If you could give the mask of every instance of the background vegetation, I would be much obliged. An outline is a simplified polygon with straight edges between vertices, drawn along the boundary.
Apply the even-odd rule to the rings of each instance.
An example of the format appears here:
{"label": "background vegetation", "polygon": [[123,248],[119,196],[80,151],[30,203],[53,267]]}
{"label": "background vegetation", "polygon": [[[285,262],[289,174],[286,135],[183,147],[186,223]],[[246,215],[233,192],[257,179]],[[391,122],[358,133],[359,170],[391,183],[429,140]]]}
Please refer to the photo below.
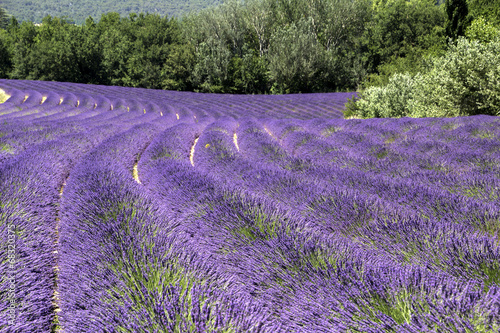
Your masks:
{"label": "background vegetation", "polygon": [[[498,1],[487,2],[474,0],[469,2],[462,0],[447,0],[444,7],[446,15],[445,28],[448,39],[446,47],[428,47],[420,57],[416,57],[416,61],[411,64],[402,59],[380,65],[378,73],[374,74],[361,91],[357,100],[349,102],[344,116],[365,118],[374,117],[448,117],[479,114],[500,115],[500,26],[497,14],[500,5]],[[486,12],[483,8],[490,8]]]}
{"label": "background vegetation", "polygon": [[500,0],[491,1],[473,0],[295,0],[228,0],[219,5],[185,15],[181,19],[157,14],[129,14],[126,18],[115,12],[102,15],[98,21],[89,16],[82,24],[73,24],[70,19],[48,16],[44,17],[39,27],[28,21],[21,22],[13,17],[0,29],[0,77],[18,79],[49,80],[166,89],[227,93],[295,93],[299,92],[360,91],[360,100],[349,105],[346,115],[360,117],[410,115],[414,116],[495,113],[499,111],[494,105],[498,98],[496,75]]}
{"label": "background vegetation", "polygon": [[162,16],[172,16],[179,17],[191,11],[198,11],[202,9],[220,4],[222,0],[122,0],[118,1],[114,0],[33,0],[24,1],[7,0],[2,0],[2,6],[20,21],[31,21],[35,23],[41,23],[43,18],[47,16],[67,17],[69,21],[81,25],[90,16],[98,18],[103,14],[111,12],[116,12],[123,16],[127,16],[131,13],[156,13]]}

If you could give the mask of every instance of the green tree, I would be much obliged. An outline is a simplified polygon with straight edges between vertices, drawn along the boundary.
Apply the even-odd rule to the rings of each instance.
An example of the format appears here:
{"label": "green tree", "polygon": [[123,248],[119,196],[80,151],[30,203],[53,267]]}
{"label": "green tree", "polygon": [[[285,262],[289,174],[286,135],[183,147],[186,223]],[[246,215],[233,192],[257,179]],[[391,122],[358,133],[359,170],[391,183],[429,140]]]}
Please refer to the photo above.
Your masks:
{"label": "green tree", "polygon": [[32,50],[36,42],[37,30],[33,23],[24,21],[19,26],[16,21],[14,25],[9,25],[8,30],[12,36],[13,44],[15,45],[12,57],[13,68],[11,74],[11,78],[18,79],[27,79],[30,74],[32,62],[33,61]]}
{"label": "green tree", "polygon": [[21,78],[39,80],[48,80],[78,82],[81,73],[78,68],[74,48],[73,31],[78,27],[68,24],[65,20],[48,16],[43,19],[41,26],[36,28],[26,27],[26,33],[35,33],[31,44],[25,44],[20,40],[21,46],[25,47],[23,52],[18,54],[14,64],[15,68],[14,75],[15,78]]}
{"label": "green tree", "polygon": [[148,88],[160,88],[169,80],[165,65],[169,58],[169,66],[173,65],[170,54],[175,45],[181,43],[181,31],[177,20],[165,18],[152,14],[130,14],[128,18],[120,18],[117,13],[110,13],[101,17],[101,21],[96,25],[99,32],[99,43],[102,50],[102,67],[109,84]]}
{"label": "green tree", "polygon": [[420,68],[420,61],[424,55],[440,53],[446,46],[444,35],[445,14],[440,6],[436,6],[434,0],[392,0],[388,1],[381,1],[374,3],[374,11],[372,20],[367,24],[364,36],[364,42],[368,50],[368,71],[382,73],[383,78],[370,78],[376,82],[386,83],[387,77],[396,72],[417,72]]}
{"label": "green tree", "polygon": [[248,36],[256,41],[256,43],[259,56],[262,57],[267,54],[272,31],[272,27],[273,23],[271,15],[272,15],[271,8],[274,1],[249,0],[246,4],[243,14],[246,26],[248,29]]}
{"label": "green tree", "polygon": [[474,19],[482,17],[488,22],[496,27],[500,28],[500,0],[468,0],[468,7],[469,13]]}
{"label": "green tree", "polygon": [[232,56],[231,52],[227,45],[224,42],[217,38],[207,38],[206,40],[197,45],[195,53],[196,61],[191,77],[195,87],[199,87],[200,91],[219,93],[225,92],[225,84],[228,80],[229,68]]}
{"label": "green tree", "polygon": [[485,43],[492,41],[500,35],[500,28],[497,28],[486,20],[482,15],[472,21],[471,25],[467,29],[465,35],[468,39],[472,40],[476,40]]}
{"label": "green tree", "polygon": [[8,78],[9,74],[12,69],[12,46],[13,42],[12,37],[7,30],[3,30],[8,28],[9,22],[8,16],[5,10],[0,6],[0,78]]}
{"label": "green tree", "polygon": [[190,76],[193,70],[195,59],[194,49],[191,44],[185,43],[171,45],[169,53],[161,70],[161,79],[162,79],[160,88],[168,90],[192,90],[193,87]]}
{"label": "green tree", "polygon": [[102,64],[106,79],[106,84],[115,85],[124,85],[124,79],[127,75],[127,59],[131,56],[132,44],[130,33],[125,26],[129,23],[126,21],[121,22],[120,17],[118,13],[109,13],[102,16],[97,26],[99,33],[99,43],[102,47]]}
{"label": "green tree", "polygon": [[242,92],[234,84],[235,77],[241,63],[237,60],[242,58],[244,52],[245,38],[247,31],[242,3],[236,0],[230,0],[217,7],[207,9],[199,13],[190,15],[183,19],[183,24],[186,40],[193,47],[195,55],[195,62],[190,79],[195,90],[206,92]]}
{"label": "green tree", "polygon": [[403,116],[420,117],[449,117],[481,114],[500,115],[500,82],[498,78],[500,74],[500,37],[488,43],[473,41],[461,37],[454,43],[450,43],[449,49],[444,56],[434,58],[432,65],[428,71],[414,75],[404,74],[396,74],[390,78],[386,86],[369,88],[361,92],[361,98],[348,107],[346,116],[371,117],[399,117]]}
{"label": "green tree", "polygon": [[100,42],[100,32],[97,25],[92,17],[88,17],[83,25],[78,29],[73,29],[72,40],[77,63],[78,71],[80,75],[77,82],[95,84],[103,84],[107,83],[106,77],[102,63],[103,46]]}
{"label": "green tree", "polygon": [[316,39],[322,46],[325,52],[325,58],[320,67],[314,91],[353,90],[366,75],[365,56],[365,47],[362,43],[362,37],[372,13],[370,6],[370,2],[362,0],[338,0],[334,1],[328,0],[306,1],[306,15],[311,18],[312,32]]}
{"label": "green tree", "polygon": [[6,30],[0,29],[0,78],[8,78],[10,72],[12,68],[12,62],[11,57],[12,59],[11,51],[8,46],[10,45],[11,39]]}
{"label": "green tree", "polygon": [[272,92],[277,93],[306,92],[310,92],[324,60],[325,55],[324,50],[313,34],[311,20],[304,19],[278,30],[273,35],[268,57],[269,61],[269,72],[270,80],[273,85]]}
{"label": "green tree", "polygon": [[467,27],[471,21],[468,10],[467,0],[446,0],[445,5],[445,10],[447,15],[446,28],[446,32],[449,37],[456,40],[459,36],[464,36]]}
{"label": "green tree", "polygon": [[5,29],[8,25],[9,21],[9,17],[8,17],[7,13],[4,8],[0,7],[0,29]]}

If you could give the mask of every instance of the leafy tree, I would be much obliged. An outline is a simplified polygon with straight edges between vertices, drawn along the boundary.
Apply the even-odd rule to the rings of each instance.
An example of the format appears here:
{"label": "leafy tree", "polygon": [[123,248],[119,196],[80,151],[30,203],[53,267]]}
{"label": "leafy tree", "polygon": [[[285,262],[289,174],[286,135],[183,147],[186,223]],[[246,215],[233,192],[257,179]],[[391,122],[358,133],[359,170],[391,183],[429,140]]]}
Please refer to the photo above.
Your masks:
{"label": "leafy tree", "polygon": [[217,38],[208,38],[203,42],[202,42],[197,46],[195,51],[196,61],[191,77],[194,85],[200,88],[201,91],[206,92],[220,93],[225,92],[225,84],[228,80],[228,71],[232,56],[230,51],[226,44]]}
{"label": "leafy tree", "polygon": [[271,8],[273,1],[249,0],[244,8],[243,16],[244,16],[245,23],[249,30],[248,33],[249,37],[254,36],[254,39],[257,43],[259,56],[262,57],[268,52],[269,44],[271,36],[273,22],[271,16]]}
{"label": "leafy tree", "polygon": [[179,21],[154,14],[131,14],[125,18],[116,13],[103,14],[97,23],[89,16],[83,25],[75,26],[70,19],[46,17],[41,27],[29,23],[11,24],[0,38],[3,53],[1,75],[22,79],[40,79],[142,87],[232,93],[280,93],[352,90],[369,74],[378,71],[379,76],[369,76],[373,81],[384,85],[392,74],[402,72],[416,73],[426,64],[422,59],[429,55],[439,55],[443,48],[445,12],[431,0],[346,0],[226,0],[221,6],[188,15]]}
{"label": "leafy tree", "polygon": [[461,36],[455,43],[450,43],[448,52],[442,57],[435,58],[429,70],[414,76],[407,74],[397,74],[391,77],[388,84],[382,87],[371,87],[363,91],[360,99],[349,105],[346,116],[371,117],[398,117],[402,116],[421,117],[445,117],[481,114],[500,115],[500,82],[498,78],[500,74],[500,38],[496,38],[489,43],[473,42]]}
{"label": "leafy tree", "polygon": [[92,17],[88,17],[83,25],[78,29],[73,29],[72,41],[76,58],[79,75],[78,82],[83,83],[98,84],[102,84],[106,83],[106,76],[102,62],[103,46],[100,42],[100,32],[98,27]]}
{"label": "leafy tree", "polygon": [[366,49],[362,42],[362,37],[372,13],[369,2],[362,0],[351,1],[347,0],[316,0],[306,2],[307,14],[311,19],[313,34],[325,51],[325,60],[321,66],[314,91],[330,91],[350,89],[354,89],[366,75],[365,56]]}
{"label": "leafy tree", "polygon": [[321,64],[324,60],[324,51],[320,44],[316,39],[312,31],[312,24],[311,20],[299,20],[297,24],[293,23],[286,27],[276,31],[271,40],[271,45],[268,57],[269,61],[269,75],[273,85],[272,92],[280,93],[301,92],[310,92],[318,73]]}
{"label": "leafy tree", "polygon": [[500,28],[497,28],[486,20],[484,17],[480,16],[480,17],[473,20],[471,24],[467,29],[465,35],[468,39],[472,40],[476,40],[485,43],[492,41],[500,35]]}
{"label": "leafy tree", "polygon": [[96,28],[100,33],[100,44],[102,48],[102,65],[109,84],[149,88],[161,88],[167,78],[165,76],[164,65],[169,57],[172,47],[181,41],[180,27],[175,19],[162,18],[158,15],[148,14],[132,14],[127,18],[120,18],[117,13],[112,13],[102,16]]}
{"label": "leafy tree", "polygon": [[126,31],[128,30],[125,25],[129,23],[124,19],[122,22],[118,13],[110,13],[101,16],[101,19],[97,25],[97,28],[99,32],[99,43],[102,47],[102,65],[104,69],[106,80],[105,84],[116,85],[123,85],[125,82],[124,78],[127,76],[127,70],[126,61],[130,56],[132,48],[132,43],[130,34]]}
{"label": "leafy tree", "polygon": [[242,58],[236,57],[232,59],[235,64],[234,69],[230,67],[230,71],[232,74],[232,81],[234,82],[235,92],[244,93],[265,93],[269,91],[269,82],[267,74],[267,65],[268,67],[267,59],[259,55],[257,50],[249,48],[244,48]]}
{"label": "leafy tree", "polygon": [[170,90],[192,90],[193,88],[190,78],[194,64],[195,57],[194,50],[191,44],[185,43],[171,45],[169,53],[161,70],[161,77],[162,79],[160,88]]}
{"label": "leafy tree", "polygon": [[48,16],[43,19],[41,26],[36,28],[37,33],[31,48],[28,52],[26,60],[29,72],[27,79],[47,80],[77,82],[81,74],[78,68],[74,50],[76,46],[73,38],[73,30],[78,28],[67,23],[64,19],[54,18]]}
{"label": "leafy tree", "polygon": [[13,68],[11,74],[11,78],[18,79],[26,79],[30,76],[32,61],[33,63],[34,58],[32,54],[32,50],[36,42],[37,29],[31,22],[23,22],[19,25],[11,26],[8,27],[11,33],[13,42],[15,45],[14,51],[12,57]]}
{"label": "leafy tree", "polygon": [[468,10],[471,16],[475,19],[482,17],[488,22],[493,25],[500,28],[500,0],[468,0]]}
{"label": "leafy tree", "polygon": [[207,92],[241,92],[241,87],[235,86],[234,80],[238,76],[239,66],[243,64],[237,59],[242,59],[246,43],[247,29],[245,23],[243,7],[241,1],[230,0],[215,8],[210,8],[199,13],[190,15],[182,20],[186,38],[195,50],[195,62],[190,78],[195,90]]}
{"label": "leafy tree", "polygon": [[[195,51],[195,63],[190,78],[194,88],[202,91],[239,92],[251,93],[260,92],[272,92],[328,91],[355,87],[365,75],[359,38],[363,32],[363,27],[369,16],[369,2],[364,0],[278,0],[251,0],[247,1],[227,0],[223,5],[188,16],[182,22],[187,41],[192,45]],[[298,33],[297,38],[293,37],[294,32]]]}
{"label": "leafy tree", "polygon": [[0,78],[7,78],[12,68],[12,60],[11,62],[12,54],[11,56],[12,51],[11,47],[12,43],[12,39],[9,33],[5,30],[8,26],[9,22],[8,16],[5,10],[0,6]]}
{"label": "leafy tree", "polygon": [[7,27],[9,20],[7,13],[4,8],[0,7],[0,29],[4,29]]}
{"label": "leafy tree", "polygon": [[[419,66],[417,59],[421,59],[427,53],[438,53],[445,48],[446,44],[444,37],[445,16],[442,7],[436,6],[434,0],[391,0],[389,1],[380,1],[375,3],[373,18],[367,26],[364,36],[364,42],[368,50],[368,72],[374,72],[379,71],[386,75],[394,72],[415,71],[411,66]],[[379,68],[380,65],[391,63],[390,68]],[[407,56],[410,59],[404,60]]]}
{"label": "leafy tree", "polygon": [[460,36],[464,36],[467,27],[471,21],[468,10],[467,0],[446,0],[445,5],[445,10],[447,15],[446,30],[447,35],[452,39],[456,39]]}
{"label": "leafy tree", "polygon": [[11,42],[10,40],[11,38],[5,30],[0,29],[0,78],[7,78],[12,68],[11,51],[8,46],[9,46]]}

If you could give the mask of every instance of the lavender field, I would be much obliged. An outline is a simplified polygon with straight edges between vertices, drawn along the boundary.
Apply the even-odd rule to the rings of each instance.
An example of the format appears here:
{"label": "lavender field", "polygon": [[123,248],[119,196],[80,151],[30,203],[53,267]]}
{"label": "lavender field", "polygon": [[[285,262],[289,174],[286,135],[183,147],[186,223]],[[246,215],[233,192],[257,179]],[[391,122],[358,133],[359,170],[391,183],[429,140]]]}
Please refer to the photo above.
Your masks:
{"label": "lavender field", "polygon": [[491,115],[454,118],[342,119],[342,110],[351,93],[259,96],[205,94],[51,82],[0,80],[0,87],[9,97],[0,107],[0,332],[500,332],[500,119]]}

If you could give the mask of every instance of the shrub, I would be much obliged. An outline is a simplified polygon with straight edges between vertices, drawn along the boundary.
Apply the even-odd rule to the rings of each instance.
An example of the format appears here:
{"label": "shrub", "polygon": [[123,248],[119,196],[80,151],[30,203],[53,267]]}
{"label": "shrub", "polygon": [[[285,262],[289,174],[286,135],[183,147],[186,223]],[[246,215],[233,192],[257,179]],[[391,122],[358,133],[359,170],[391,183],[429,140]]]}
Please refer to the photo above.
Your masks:
{"label": "shrub", "polygon": [[355,102],[357,106],[347,105],[348,115],[366,118],[373,117],[448,117],[479,114],[500,115],[500,82],[499,78],[500,66],[500,39],[497,35],[491,42],[483,43],[477,40],[469,40],[465,38],[459,38],[455,44],[450,44],[447,53],[442,57],[433,59],[430,71],[426,73],[418,73],[413,76],[409,74],[396,74],[391,77],[387,85],[380,87],[370,87],[360,93],[360,98]]}

